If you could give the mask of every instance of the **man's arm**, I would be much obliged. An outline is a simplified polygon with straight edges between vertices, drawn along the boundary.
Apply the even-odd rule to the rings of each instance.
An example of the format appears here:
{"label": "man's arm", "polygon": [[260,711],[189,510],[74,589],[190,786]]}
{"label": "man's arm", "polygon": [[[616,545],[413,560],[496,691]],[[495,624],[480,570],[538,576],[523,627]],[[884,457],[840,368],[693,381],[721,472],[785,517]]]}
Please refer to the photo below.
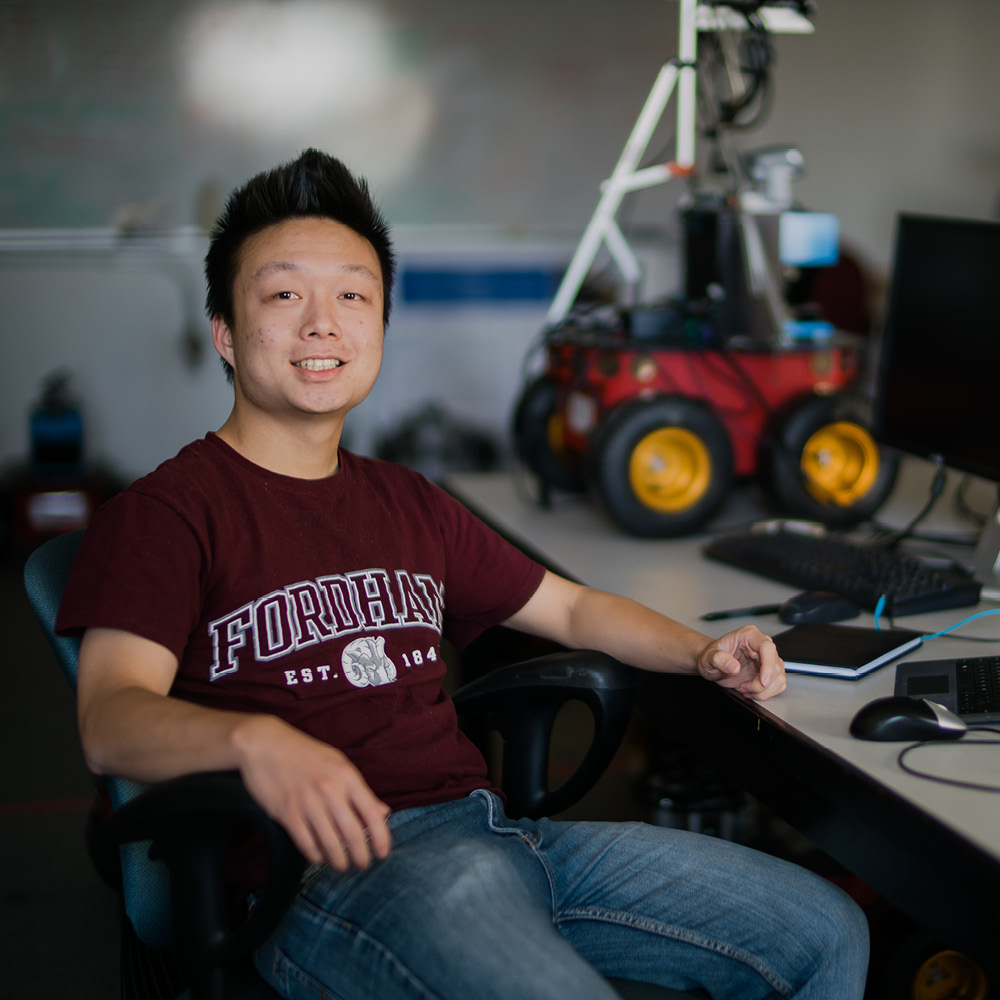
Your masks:
{"label": "man's arm", "polygon": [[510,627],[549,638],[570,647],[596,649],[631,665],[652,671],[700,674],[703,678],[731,687],[756,700],[765,700],[785,690],[784,666],[771,639],[749,624],[715,640],[629,599],[582,586],[547,571],[540,586],[526,604],[505,623]]}
{"label": "man's arm", "polygon": [[87,629],[79,652],[78,713],[83,750],[89,768],[96,774],[112,774],[144,781],[158,781],[187,773],[239,769],[249,792],[273,819],[280,821],[308,861],[329,863],[341,872],[351,865],[365,868],[373,856],[386,857],[392,844],[385,822],[390,809],[376,797],[352,763],[340,751],[306,735],[273,716],[220,711],[188,703],[168,695],[178,668],[176,656],[159,644],[124,631],[98,628]]}

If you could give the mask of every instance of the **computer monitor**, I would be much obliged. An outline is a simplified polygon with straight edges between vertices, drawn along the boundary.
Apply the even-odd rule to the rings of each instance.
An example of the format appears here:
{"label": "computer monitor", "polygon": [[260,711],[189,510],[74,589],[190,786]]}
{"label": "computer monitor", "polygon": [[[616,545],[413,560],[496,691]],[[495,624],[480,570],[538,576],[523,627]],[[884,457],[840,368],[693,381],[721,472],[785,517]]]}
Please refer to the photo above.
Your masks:
{"label": "computer monitor", "polygon": [[[1000,295],[996,292],[1000,273],[1000,222],[902,214],[897,221],[889,303],[880,355],[874,431],[883,444],[1000,484],[1000,433],[997,398],[1000,381]],[[986,538],[999,525],[995,516],[983,536],[988,548],[994,544]],[[992,558],[992,573],[997,573],[1000,534]],[[977,574],[981,568],[982,543],[977,553]]]}

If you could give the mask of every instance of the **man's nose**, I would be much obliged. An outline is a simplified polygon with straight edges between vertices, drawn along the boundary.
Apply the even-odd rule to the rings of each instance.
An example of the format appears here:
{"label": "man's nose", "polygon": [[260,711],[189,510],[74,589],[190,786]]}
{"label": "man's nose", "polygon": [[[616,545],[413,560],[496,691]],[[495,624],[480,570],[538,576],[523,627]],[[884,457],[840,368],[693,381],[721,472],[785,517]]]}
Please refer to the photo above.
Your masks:
{"label": "man's nose", "polygon": [[304,336],[337,336],[341,331],[337,312],[334,303],[324,298],[318,298],[313,301],[311,310],[304,318],[302,330]]}

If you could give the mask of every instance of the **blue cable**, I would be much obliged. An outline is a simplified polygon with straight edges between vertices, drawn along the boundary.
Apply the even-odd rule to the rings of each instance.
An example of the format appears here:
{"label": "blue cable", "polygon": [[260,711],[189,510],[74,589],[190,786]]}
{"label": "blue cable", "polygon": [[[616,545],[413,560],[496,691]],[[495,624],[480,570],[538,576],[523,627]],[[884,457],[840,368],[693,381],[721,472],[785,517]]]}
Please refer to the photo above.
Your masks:
{"label": "blue cable", "polygon": [[876,631],[880,631],[881,627],[879,619],[884,610],[886,602],[886,596],[882,595],[878,599],[873,612]]}
{"label": "blue cable", "polygon": [[971,615],[960,621],[937,632],[929,634],[923,637],[921,641],[924,642],[930,639],[940,637],[978,618],[999,613],[1000,613],[1000,608],[985,610]]}
{"label": "blue cable", "polygon": [[[1000,607],[975,613],[937,632],[928,634],[921,638],[921,644],[930,639],[941,637],[954,630],[976,619],[986,616],[1000,613]],[[881,631],[880,617],[883,612],[886,602],[886,598],[883,594],[878,600],[873,613],[875,621],[875,627],[876,631]]]}

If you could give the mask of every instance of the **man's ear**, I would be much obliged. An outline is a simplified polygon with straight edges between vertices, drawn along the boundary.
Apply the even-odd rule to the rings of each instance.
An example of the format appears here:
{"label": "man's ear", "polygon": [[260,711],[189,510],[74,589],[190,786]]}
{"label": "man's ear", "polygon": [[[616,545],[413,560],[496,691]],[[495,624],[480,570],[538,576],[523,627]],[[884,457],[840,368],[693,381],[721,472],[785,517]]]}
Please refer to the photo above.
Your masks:
{"label": "man's ear", "polygon": [[230,327],[220,315],[214,315],[211,321],[212,338],[214,347],[221,357],[232,366],[234,362],[233,337]]}

